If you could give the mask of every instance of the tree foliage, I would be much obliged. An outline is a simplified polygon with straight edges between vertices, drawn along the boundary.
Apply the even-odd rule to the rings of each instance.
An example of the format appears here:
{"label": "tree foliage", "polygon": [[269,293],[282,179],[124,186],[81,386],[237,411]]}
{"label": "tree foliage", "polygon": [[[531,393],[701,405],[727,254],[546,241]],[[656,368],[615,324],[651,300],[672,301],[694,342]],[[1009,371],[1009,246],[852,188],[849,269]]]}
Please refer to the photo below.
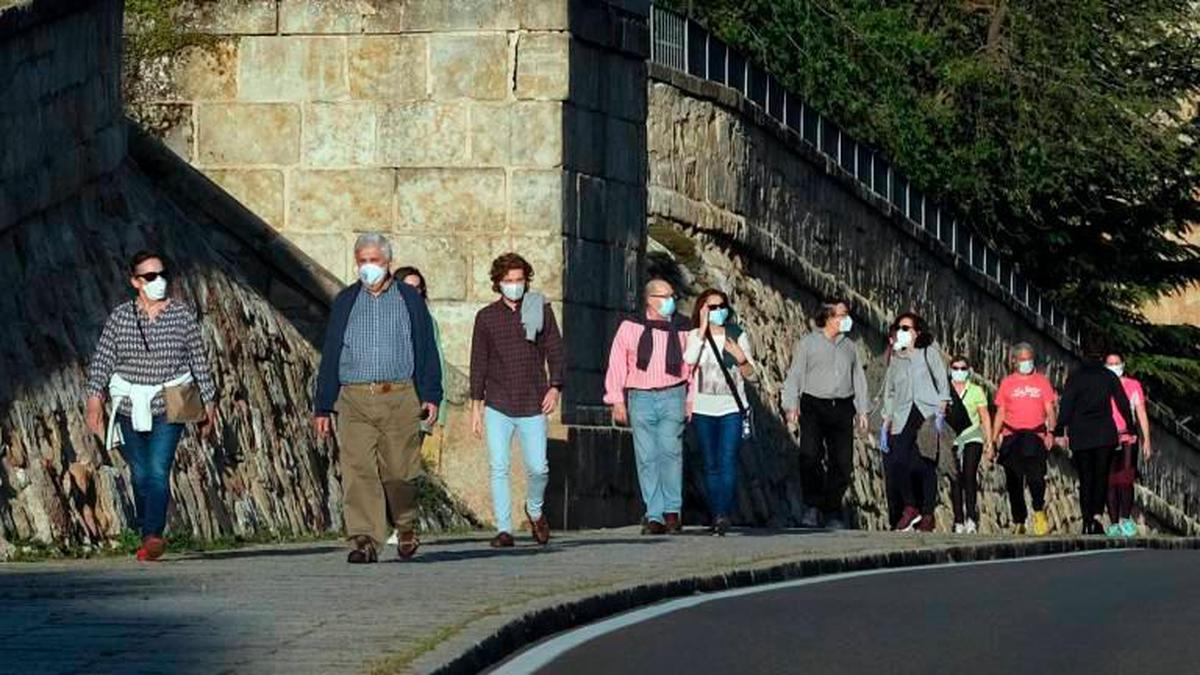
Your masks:
{"label": "tree foliage", "polygon": [[1200,249],[1184,239],[1189,223],[1200,222],[1200,143],[1196,142],[1200,118],[1194,105],[1200,83],[1200,14],[1191,0],[678,0],[675,4],[762,65],[858,139],[878,146],[913,183],[952,208],[1020,264],[1031,280],[1083,322],[1085,334],[1101,336],[1136,355],[1135,360],[1177,404],[1200,389],[1197,379],[1183,374],[1199,372],[1200,342],[1195,329],[1148,326],[1139,308],[1148,301],[1200,280]]}

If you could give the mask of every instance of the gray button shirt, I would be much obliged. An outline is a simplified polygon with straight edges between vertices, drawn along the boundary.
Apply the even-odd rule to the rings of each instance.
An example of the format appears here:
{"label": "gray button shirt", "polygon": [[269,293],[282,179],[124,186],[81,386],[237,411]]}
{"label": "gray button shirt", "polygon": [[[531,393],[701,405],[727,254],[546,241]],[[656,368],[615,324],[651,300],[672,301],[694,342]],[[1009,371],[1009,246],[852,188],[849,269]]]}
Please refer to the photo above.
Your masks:
{"label": "gray button shirt", "polygon": [[413,378],[415,360],[413,352],[410,317],[403,297],[393,282],[378,298],[363,287],[356,299],[347,323],[339,365],[339,376],[341,384],[408,381]]}
{"label": "gray button shirt", "polygon": [[853,397],[858,414],[867,414],[871,407],[865,372],[859,359],[856,343],[841,333],[831,340],[821,331],[814,331],[797,341],[783,388],[783,406],[786,411],[798,408],[800,397],[805,394],[822,399],[844,399]]}
{"label": "gray button shirt", "polygon": [[893,434],[903,429],[914,405],[926,420],[937,413],[944,403],[950,401],[949,384],[945,360],[939,347],[935,343],[926,348],[917,348],[894,352],[885,377],[883,411],[885,420],[891,419]]}

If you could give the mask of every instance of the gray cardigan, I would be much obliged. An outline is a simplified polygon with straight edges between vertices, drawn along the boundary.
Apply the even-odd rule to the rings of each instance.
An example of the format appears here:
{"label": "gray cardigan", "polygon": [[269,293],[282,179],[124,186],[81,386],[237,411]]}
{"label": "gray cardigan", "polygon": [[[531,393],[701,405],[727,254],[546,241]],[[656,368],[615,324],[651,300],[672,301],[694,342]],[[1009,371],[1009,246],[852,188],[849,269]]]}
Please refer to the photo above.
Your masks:
{"label": "gray cardigan", "polygon": [[927,347],[894,352],[885,376],[883,408],[884,419],[891,422],[892,433],[899,433],[904,427],[914,406],[927,419],[933,416],[940,408],[943,403],[950,401],[950,387],[944,357],[938,345],[934,343]]}

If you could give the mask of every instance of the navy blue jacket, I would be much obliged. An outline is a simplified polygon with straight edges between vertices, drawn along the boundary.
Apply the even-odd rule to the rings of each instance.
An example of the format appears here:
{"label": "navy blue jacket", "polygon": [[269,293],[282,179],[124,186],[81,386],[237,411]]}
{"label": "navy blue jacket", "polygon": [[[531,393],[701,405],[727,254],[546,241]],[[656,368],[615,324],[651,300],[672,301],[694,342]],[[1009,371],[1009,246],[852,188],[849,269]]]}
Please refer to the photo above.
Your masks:
{"label": "navy blue jacket", "polygon": [[[420,402],[440,404],[444,397],[441,367],[430,313],[424,300],[414,288],[397,280],[393,280],[406,304],[410,321],[414,362],[414,383]],[[317,381],[314,409],[318,415],[326,415],[332,412],[340,391],[340,358],[350,314],[362,288],[361,282],[356,282],[337,294],[331,309]]]}

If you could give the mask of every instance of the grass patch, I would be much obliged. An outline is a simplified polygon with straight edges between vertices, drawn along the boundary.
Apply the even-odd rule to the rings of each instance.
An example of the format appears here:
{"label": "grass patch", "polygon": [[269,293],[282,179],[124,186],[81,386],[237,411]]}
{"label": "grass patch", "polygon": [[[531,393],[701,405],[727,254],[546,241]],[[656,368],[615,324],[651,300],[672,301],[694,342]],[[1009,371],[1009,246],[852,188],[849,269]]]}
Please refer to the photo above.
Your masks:
{"label": "grass patch", "polygon": [[[28,563],[55,560],[70,560],[125,557],[133,555],[141,545],[140,535],[132,530],[125,530],[116,538],[94,545],[57,546],[35,541],[18,541],[12,543],[12,550],[8,562]],[[344,537],[339,533],[307,534],[277,533],[263,533],[246,536],[236,535],[222,535],[210,540],[197,538],[190,532],[167,534],[167,552],[177,554],[230,550],[259,545],[305,543],[310,542],[339,541]]]}

